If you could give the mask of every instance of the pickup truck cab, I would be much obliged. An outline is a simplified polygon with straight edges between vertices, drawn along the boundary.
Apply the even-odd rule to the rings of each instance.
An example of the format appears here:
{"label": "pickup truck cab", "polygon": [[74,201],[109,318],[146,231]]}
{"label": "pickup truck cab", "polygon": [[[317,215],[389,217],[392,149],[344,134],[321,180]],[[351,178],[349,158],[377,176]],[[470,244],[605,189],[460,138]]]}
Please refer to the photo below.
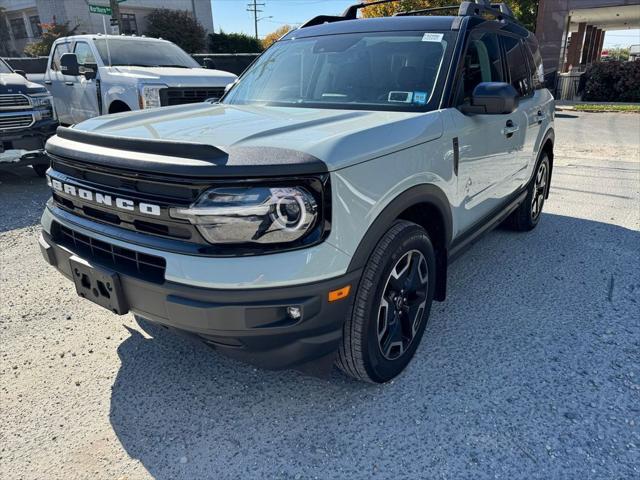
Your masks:
{"label": "pickup truck cab", "polygon": [[68,126],[99,115],[171,105],[201,102],[208,99],[218,99],[223,95],[225,87],[237,78],[233,73],[202,68],[193,58],[173,43],[166,40],[141,37],[102,35],[79,35],[58,39],[52,46],[46,72],[41,80],[53,95],[60,122]]}
{"label": "pickup truck cab", "polygon": [[21,164],[31,165],[39,176],[43,176],[49,163],[43,151],[46,140],[55,133],[58,123],[51,96],[43,86],[29,81],[25,77],[24,72],[13,70],[4,60],[0,59],[0,167],[5,169],[14,167]]}
{"label": "pickup truck cab", "polygon": [[357,19],[358,3],[339,16],[320,16],[289,33],[264,52],[217,104],[206,103],[96,118],[59,131],[46,145],[53,164],[48,174],[53,196],[42,217],[43,234],[39,242],[45,259],[74,282],[78,294],[118,314],[131,312],[145,319],[198,335],[220,351],[264,367],[314,369],[334,362],[355,379],[384,383],[399,374],[410,361],[424,333],[433,300],[445,301],[448,265],[485,232],[504,222],[522,233],[540,224],[553,168],[554,99],[544,85],[541,57],[535,36],[516,22],[506,5],[463,1],[457,15],[436,16],[418,11],[385,18]]}

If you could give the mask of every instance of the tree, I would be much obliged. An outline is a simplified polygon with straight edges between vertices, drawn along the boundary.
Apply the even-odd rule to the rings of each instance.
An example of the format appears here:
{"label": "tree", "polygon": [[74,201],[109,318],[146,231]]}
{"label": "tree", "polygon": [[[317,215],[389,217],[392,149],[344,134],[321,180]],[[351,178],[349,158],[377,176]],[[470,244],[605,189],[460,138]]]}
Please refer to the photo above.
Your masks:
{"label": "tree", "polygon": [[156,38],[160,37],[176,44],[188,53],[198,53],[202,52],[205,46],[205,37],[206,31],[204,27],[194,18],[190,12],[178,10],[162,9],[153,9],[147,17],[148,26],[145,35]]}
{"label": "tree", "polygon": [[262,46],[266,49],[278,40],[284,35],[294,29],[291,25],[285,24],[273,32],[269,33],[262,41]]}
{"label": "tree", "polygon": [[68,22],[63,24],[49,23],[51,24],[42,23],[41,26],[43,32],[40,40],[25,46],[24,53],[31,57],[48,56],[52,45],[56,39],[74,35],[78,26],[76,26],[70,29]]}
{"label": "tree", "polygon": [[[451,0],[400,0],[400,1],[377,5],[373,5],[362,10],[362,16],[366,18],[386,16],[390,16],[398,12],[402,12],[420,9],[449,6],[455,3]],[[529,30],[534,31],[536,23],[538,0],[505,0],[512,10],[516,18]],[[366,0],[368,3],[374,0]],[[455,8],[451,10],[455,13]]]}
{"label": "tree", "polygon": [[211,53],[259,53],[263,51],[262,43],[257,39],[251,36],[245,34],[235,33],[228,34],[221,31],[220,33],[212,33],[208,35],[208,51]]}
{"label": "tree", "polygon": [[618,61],[629,61],[630,52],[629,48],[622,48],[616,47],[607,49],[608,59]]}

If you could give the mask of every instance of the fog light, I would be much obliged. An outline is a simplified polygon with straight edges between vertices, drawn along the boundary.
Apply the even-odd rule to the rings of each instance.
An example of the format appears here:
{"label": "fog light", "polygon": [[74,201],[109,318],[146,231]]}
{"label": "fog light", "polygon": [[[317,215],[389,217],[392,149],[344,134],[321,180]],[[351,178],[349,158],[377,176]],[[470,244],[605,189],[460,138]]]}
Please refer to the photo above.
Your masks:
{"label": "fog light", "polygon": [[290,306],[288,307],[287,308],[287,313],[289,317],[293,320],[298,320],[300,319],[302,315],[302,311],[301,307],[297,306]]}

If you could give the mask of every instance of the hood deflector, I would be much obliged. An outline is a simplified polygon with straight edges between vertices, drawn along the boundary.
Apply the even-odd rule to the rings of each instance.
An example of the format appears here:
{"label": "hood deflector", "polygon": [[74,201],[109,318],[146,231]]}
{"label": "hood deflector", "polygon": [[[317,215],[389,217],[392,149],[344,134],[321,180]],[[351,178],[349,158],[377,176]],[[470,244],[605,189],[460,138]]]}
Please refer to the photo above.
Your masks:
{"label": "hood deflector", "polygon": [[[246,177],[280,177],[284,176],[320,174],[328,171],[326,164],[314,156],[294,150],[274,147],[230,147],[225,151],[212,145],[165,140],[151,140],[143,138],[120,137],[89,132],[71,128],[59,127],[56,136],[47,143],[47,152],[60,157],[68,157],[88,163],[140,172],[186,177]],[[87,144],[87,150],[70,149],[56,143],[56,138]],[[114,155],[107,155],[91,152],[91,146],[115,150]],[[159,155],[175,161],[158,161],[149,155]]]}
{"label": "hood deflector", "polygon": [[149,154],[181,157],[196,160],[200,160],[209,161],[215,163],[217,159],[225,160],[227,156],[225,152],[211,145],[190,143],[186,142],[164,141],[141,139],[126,137],[118,137],[111,135],[103,135],[71,128],[59,127],[56,132],[59,137],[73,141],[96,146]]}

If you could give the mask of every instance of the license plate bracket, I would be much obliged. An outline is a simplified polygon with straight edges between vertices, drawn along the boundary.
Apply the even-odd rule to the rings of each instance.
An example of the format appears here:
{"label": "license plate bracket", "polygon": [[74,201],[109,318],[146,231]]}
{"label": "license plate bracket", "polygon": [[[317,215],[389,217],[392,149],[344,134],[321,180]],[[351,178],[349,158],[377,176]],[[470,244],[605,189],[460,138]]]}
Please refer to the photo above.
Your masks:
{"label": "license plate bracket", "polygon": [[69,259],[72,275],[78,295],[99,305],[110,310],[115,314],[122,315],[128,313],[128,307],[125,300],[118,274],[112,270],[99,266],[92,265],[85,260],[74,255]]}

